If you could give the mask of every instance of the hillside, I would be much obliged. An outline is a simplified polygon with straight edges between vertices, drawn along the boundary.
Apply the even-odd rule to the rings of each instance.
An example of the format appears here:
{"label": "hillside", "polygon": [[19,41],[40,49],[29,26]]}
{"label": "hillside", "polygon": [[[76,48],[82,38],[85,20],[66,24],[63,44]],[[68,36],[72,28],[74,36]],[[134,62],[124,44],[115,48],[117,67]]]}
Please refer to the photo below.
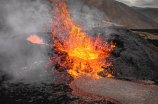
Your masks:
{"label": "hillside", "polygon": [[158,29],[158,23],[157,23],[153,20],[147,17],[130,7],[120,2],[113,0],[82,0],[84,3],[90,7],[95,7],[101,10],[102,11],[104,11],[108,17],[110,19],[114,22],[117,22],[119,24],[124,25],[130,28],[135,29]]}
{"label": "hillside", "polygon": [[158,22],[158,8],[142,8],[136,7],[132,7],[132,8],[146,16],[152,19],[157,22]]}

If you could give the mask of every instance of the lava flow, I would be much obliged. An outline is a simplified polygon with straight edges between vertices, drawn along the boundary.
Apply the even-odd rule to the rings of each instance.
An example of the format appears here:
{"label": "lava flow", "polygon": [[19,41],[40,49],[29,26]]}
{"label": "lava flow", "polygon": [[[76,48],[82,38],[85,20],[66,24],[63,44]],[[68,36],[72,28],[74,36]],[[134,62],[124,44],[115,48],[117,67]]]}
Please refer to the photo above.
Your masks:
{"label": "lava flow", "polygon": [[[98,36],[99,37],[91,37],[85,32],[83,32],[81,25],[77,24],[74,20],[75,19],[71,18],[69,12],[65,9],[67,8],[65,3],[64,0],[58,1],[60,0],[57,0],[55,1],[56,5],[54,8],[54,20],[49,21],[52,25],[51,24],[52,39],[54,39],[54,36],[62,38],[60,40],[56,40],[54,41],[56,49],[56,50],[64,52],[68,54],[67,62],[69,58],[70,60],[71,58],[72,62],[71,68],[70,68],[66,71],[74,78],[75,78],[81,75],[91,76],[92,78],[99,79],[98,73],[105,70],[104,75],[108,77],[113,77],[113,71],[109,69],[108,70],[108,66],[112,66],[112,63],[108,63],[107,60],[107,58],[115,46],[116,45],[110,45],[106,42],[102,42],[104,41]],[[60,64],[60,63],[61,62],[57,63]],[[104,66],[104,68],[101,67]]]}
{"label": "lava flow", "polygon": [[40,39],[37,35],[33,35],[29,37],[28,36],[27,40],[33,43],[40,44],[44,44],[42,39]]}

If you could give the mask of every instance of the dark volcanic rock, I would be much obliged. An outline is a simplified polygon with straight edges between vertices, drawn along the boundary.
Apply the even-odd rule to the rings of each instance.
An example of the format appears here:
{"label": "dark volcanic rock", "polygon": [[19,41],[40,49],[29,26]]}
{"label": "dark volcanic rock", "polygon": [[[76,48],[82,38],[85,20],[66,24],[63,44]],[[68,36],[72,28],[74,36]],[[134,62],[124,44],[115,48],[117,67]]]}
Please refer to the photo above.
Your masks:
{"label": "dark volcanic rock", "polygon": [[42,82],[37,85],[37,83],[28,83],[16,82],[6,81],[8,82],[3,82],[2,86],[0,86],[0,103],[3,104],[14,104],[12,103],[19,104],[82,104],[94,104],[92,103],[99,104],[105,104],[105,100],[107,103],[108,104],[113,104],[113,103],[104,99],[104,101],[100,100],[99,102],[98,100],[94,101],[95,100],[91,101],[85,100],[81,98],[71,94],[72,90],[68,85],[62,84],[57,84],[49,82]]}
{"label": "dark volcanic rock", "polygon": [[156,40],[147,39],[147,40],[157,47],[158,47],[158,40],[154,39]]}
{"label": "dark volcanic rock", "polygon": [[[141,36],[130,31],[125,28],[116,26],[112,26],[108,28],[112,31],[109,35],[105,34],[101,37],[104,38],[108,38],[108,42],[110,43],[111,41],[116,44],[116,47],[111,54],[115,57],[115,60],[113,62],[115,77],[118,78],[131,78],[135,80],[137,79],[142,80],[147,79],[152,80],[156,80],[156,79],[158,76],[158,48],[146,40],[141,37]],[[94,34],[102,34],[102,31],[93,31]],[[106,30],[102,27],[97,27],[97,30]],[[93,30],[88,30],[90,34],[91,32],[89,31],[96,30],[96,28],[91,29]],[[119,31],[114,31],[117,30]]]}

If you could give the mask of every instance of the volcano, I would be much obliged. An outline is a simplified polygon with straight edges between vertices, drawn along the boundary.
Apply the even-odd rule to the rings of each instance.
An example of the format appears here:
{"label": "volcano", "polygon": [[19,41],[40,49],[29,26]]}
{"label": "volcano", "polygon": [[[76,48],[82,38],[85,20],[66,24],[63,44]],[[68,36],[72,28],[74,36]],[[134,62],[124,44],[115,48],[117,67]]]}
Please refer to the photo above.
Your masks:
{"label": "volcano", "polygon": [[133,8],[126,5],[120,2],[113,0],[82,0],[88,7],[92,8],[94,7],[102,11],[106,14],[108,18],[114,22],[118,23],[118,24],[126,26],[131,29],[158,29],[158,23],[142,14],[133,9]]}
{"label": "volcano", "polygon": [[[104,8],[109,8],[111,4],[119,3],[112,0],[102,1],[97,2],[93,0],[85,2],[70,0],[59,0],[55,0],[54,5],[55,5],[51,12],[49,11],[53,18],[49,21],[50,25],[50,29],[45,29],[51,32],[33,33],[29,33],[17,35],[10,37],[0,37],[4,40],[0,46],[0,58],[1,56],[0,65],[1,66],[0,73],[0,102],[9,103],[52,103],[56,104],[65,103],[71,104],[72,103],[106,103],[115,104],[125,103],[142,104],[146,101],[149,101],[146,103],[157,103],[157,96],[158,92],[157,88],[158,76],[158,48],[143,38],[138,34],[134,33],[130,30],[117,24],[111,22],[109,14],[102,11],[94,7],[90,14],[83,13],[86,11],[89,12],[92,5],[96,6],[104,4],[110,5]],[[81,3],[84,7],[77,6],[77,3]],[[97,10],[99,15],[100,16],[93,15]],[[71,9],[76,6],[80,7],[75,10]],[[79,12],[81,8],[82,12]],[[76,5],[73,4],[75,1]]]}

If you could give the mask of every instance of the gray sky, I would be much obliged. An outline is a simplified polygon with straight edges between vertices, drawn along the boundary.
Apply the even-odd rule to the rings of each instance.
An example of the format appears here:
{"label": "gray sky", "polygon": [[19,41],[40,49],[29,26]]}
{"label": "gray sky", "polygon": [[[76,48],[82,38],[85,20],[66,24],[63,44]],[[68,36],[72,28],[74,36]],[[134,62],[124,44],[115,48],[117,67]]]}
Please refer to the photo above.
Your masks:
{"label": "gray sky", "polygon": [[131,6],[144,7],[151,7],[158,8],[158,0],[117,0],[115,1],[123,2],[123,3],[128,5]]}

